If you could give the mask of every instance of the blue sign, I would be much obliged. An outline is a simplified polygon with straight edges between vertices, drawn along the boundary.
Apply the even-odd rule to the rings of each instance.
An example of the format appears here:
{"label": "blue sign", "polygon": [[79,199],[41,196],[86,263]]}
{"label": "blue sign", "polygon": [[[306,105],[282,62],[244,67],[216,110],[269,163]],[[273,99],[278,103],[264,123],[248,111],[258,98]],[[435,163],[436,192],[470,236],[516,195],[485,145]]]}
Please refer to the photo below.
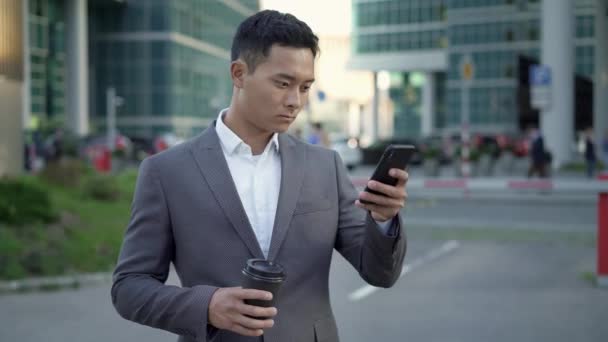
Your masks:
{"label": "blue sign", "polygon": [[549,86],[551,83],[551,70],[548,66],[542,65],[532,65],[529,70],[529,80],[530,86]]}
{"label": "blue sign", "polygon": [[326,95],[324,91],[319,90],[317,93],[318,100],[321,102],[322,102],[326,99]]}

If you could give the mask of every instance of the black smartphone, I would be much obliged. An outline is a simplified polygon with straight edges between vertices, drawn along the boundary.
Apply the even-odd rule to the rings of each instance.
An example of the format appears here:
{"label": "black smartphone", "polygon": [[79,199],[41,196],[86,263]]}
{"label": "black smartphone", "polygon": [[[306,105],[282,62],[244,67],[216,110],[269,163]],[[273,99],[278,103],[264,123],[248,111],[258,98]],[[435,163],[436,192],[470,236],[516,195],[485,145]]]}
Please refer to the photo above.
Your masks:
{"label": "black smartphone", "polygon": [[[373,180],[393,186],[396,185],[398,180],[389,175],[389,170],[395,168],[405,170],[408,164],[417,149],[412,145],[389,145],[385,150],[371,178]],[[384,195],[367,187],[363,190],[378,195]],[[363,203],[369,204],[369,202],[359,200]]]}

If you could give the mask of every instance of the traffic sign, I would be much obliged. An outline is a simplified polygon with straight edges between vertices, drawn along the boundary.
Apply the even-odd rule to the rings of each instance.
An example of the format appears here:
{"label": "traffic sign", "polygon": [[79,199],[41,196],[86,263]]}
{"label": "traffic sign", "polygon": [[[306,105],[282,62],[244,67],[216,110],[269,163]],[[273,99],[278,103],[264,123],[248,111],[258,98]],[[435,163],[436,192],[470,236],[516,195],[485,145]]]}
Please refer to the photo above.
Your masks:
{"label": "traffic sign", "polygon": [[532,65],[529,70],[530,86],[549,86],[551,83],[551,70],[548,66],[542,65]]}
{"label": "traffic sign", "polygon": [[464,55],[461,61],[460,68],[460,75],[463,81],[470,82],[474,78],[475,74],[475,67],[473,63],[473,61],[470,55],[466,54],[467,55]]}
{"label": "traffic sign", "polygon": [[532,65],[529,70],[530,95],[532,108],[533,107],[540,110],[547,109],[551,106],[551,70],[548,66],[542,65]]}

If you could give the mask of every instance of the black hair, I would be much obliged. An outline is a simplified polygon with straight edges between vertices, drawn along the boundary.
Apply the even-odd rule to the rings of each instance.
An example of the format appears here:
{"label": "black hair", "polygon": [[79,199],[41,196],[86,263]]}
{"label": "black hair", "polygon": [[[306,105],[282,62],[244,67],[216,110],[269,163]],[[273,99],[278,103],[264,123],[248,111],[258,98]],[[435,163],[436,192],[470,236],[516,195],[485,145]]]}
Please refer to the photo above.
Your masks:
{"label": "black hair", "polygon": [[231,62],[242,58],[249,68],[249,72],[253,72],[258,64],[262,62],[264,58],[268,56],[270,48],[276,44],[287,47],[304,48],[309,48],[315,58],[319,51],[318,38],[312,31],[308,25],[291,14],[283,13],[273,10],[264,10],[253,15],[244,20],[239,26],[233,39],[231,51]]}

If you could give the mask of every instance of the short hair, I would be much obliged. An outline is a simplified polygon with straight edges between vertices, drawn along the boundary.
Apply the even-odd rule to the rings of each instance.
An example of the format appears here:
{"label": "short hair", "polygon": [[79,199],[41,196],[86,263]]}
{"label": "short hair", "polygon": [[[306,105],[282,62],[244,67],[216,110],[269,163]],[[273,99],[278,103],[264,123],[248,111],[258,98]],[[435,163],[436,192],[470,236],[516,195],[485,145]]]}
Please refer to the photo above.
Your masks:
{"label": "short hair", "polygon": [[283,13],[273,10],[263,10],[245,19],[238,27],[232,42],[231,55],[231,62],[242,58],[249,68],[250,72],[254,72],[256,67],[268,56],[271,47],[276,44],[280,46],[300,48],[309,48],[315,58],[319,51],[318,38],[307,24],[288,13]]}

